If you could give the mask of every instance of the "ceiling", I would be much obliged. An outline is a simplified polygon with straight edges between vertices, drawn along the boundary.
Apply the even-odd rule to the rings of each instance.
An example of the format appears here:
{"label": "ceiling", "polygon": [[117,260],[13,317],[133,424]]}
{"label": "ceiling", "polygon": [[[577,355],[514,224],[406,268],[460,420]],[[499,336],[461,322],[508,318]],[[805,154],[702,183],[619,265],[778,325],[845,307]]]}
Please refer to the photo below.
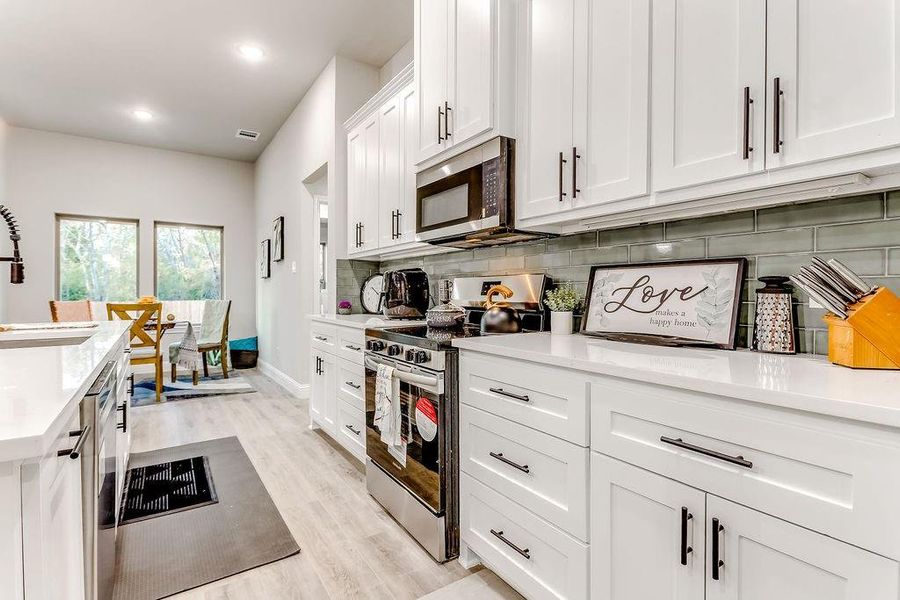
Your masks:
{"label": "ceiling", "polygon": [[[380,67],[412,37],[413,0],[135,0],[0,0],[0,118],[13,125],[243,160],[255,160],[332,56],[337,54]],[[236,50],[240,44],[254,44],[266,51],[263,60],[250,64]],[[239,127],[262,133],[256,143],[234,138]],[[143,123],[133,117],[134,109],[150,110],[154,119]]]}

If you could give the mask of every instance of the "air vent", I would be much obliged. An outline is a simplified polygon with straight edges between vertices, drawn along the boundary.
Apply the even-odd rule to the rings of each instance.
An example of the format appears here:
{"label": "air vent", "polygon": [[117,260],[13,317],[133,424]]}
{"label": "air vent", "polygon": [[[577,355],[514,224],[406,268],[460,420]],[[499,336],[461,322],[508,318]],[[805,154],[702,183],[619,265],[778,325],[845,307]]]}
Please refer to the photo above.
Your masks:
{"label": "air vent", "polygon": [[239,129],[236,133],[235,138],[245,139],[251,141],[256,141],[260,134],[254,131],[243,129]]}

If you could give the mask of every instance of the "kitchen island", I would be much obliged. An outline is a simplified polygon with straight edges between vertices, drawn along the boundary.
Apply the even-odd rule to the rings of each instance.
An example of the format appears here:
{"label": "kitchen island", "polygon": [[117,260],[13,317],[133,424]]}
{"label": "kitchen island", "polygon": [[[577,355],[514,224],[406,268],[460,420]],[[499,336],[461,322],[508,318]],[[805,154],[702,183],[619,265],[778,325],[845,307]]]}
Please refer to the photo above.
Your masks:
{"label": "kitchen island", "polygon": [[900,371],[853,371],[814,356],[778,356],[750,352],[638,345],[592,338],[535,333],[454,340],[460,351],[460,508],[461,560],[467,567],[482,561],[528,598],[587,598],[610,600],[674,597],[695,599],[726,598],[814,600],[825,596],[893,600],[900,591],[900,469]]}
{"label": "kitchen island", "polygon": [[[85,597],[85,589],[93,589],[99,578],[112,577],[113,572],[97,572],[95,533],[101,529],[93,499],[100,490],[83,488],[99,479],[99,486],[114,486],[107,503],[118,507],[130,440],[128,428],[129,322],[99,322],[62,329],[18,325],[0,333],[0,533],[0,598],[52,599]],[[105,425],[97,422],[100,413],[110,415]],[[84,397],[94,398],[89,402],[82,408]]]}

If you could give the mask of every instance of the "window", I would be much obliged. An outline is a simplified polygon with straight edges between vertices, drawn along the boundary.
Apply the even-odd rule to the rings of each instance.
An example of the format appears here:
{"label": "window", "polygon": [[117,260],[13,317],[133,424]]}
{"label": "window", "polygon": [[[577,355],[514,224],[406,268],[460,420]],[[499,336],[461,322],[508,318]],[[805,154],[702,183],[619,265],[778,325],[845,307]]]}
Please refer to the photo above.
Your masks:
{"label": "window", "polygon": [[138,297],[138,221],[62,215],[57,215],[57,266],[58,296],[59,300],[132,301]]}
{"label": "window", "polygon": [[161,223],[155,223],[155,254],[156,296],[162,301],[181,301],[219,299],[223,297],[222,259],[223,233],[222,227]]}

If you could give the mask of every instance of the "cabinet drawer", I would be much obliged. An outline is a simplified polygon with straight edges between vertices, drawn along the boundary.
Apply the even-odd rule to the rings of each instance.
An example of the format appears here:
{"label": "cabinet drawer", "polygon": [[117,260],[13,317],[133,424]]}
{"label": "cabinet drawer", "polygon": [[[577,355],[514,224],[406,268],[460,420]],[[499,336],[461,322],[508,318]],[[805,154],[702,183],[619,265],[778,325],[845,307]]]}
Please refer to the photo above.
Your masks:
{"label": "cabinet drawer", "polygon": [[358,410],[363,411],[365,406],[365,368],[361,365],[356,364],[346,360],[339,360],[337,363],[337,381],[338,397],[351,405]]}
{"label": "cabinet drawer", "polygon": [[361,461],[365,461],[365,422],[364,413],[353,406],[339,399],[337,403],[337,429],[336,433],[337,441]]}
{"label": "cabinet drawer", "polygon": [[588,510],[587,493],[589,450],[565,441],[504,419],[470,406],[462,405],[460,409],[460,469],[562,529],[582,540],[588,540],[587,514]]}
{"label": "cabinet drawer", "polygon": [[461,539],[496,573],[530,599],[585,599],[588,592],[588,547],[527,510],[463,472],[460,477],[460,521]]}
{"label": "cabinet drawer", "polygon": [[588,446],[589,416],[589,377],[577,372],[548,367],[464,351],[460,360],[460,398],[462,402],[583,446]]}
{"label": "cabinet drawer", "polygon": [[592,447],[600,452],[786,520],[893,558],[900,558],[900,516],[895,500],[900,494],[900,437],[897,432],[874,428],[852,422],[653,385],[632,383],[610,378],[596,382],[593,387],[592,428]]}
{"label": "cabinet drawer", "polygon": [[312,347],[328,352],[334,353],[336,345],[336,327],[314,322],[312,322],[310,327]]}
{"label": "cabinet drawer", "polygon": [[356,364],[364,365],[364,330],[341,327],[336,328],[336,344],[338,356]]}

